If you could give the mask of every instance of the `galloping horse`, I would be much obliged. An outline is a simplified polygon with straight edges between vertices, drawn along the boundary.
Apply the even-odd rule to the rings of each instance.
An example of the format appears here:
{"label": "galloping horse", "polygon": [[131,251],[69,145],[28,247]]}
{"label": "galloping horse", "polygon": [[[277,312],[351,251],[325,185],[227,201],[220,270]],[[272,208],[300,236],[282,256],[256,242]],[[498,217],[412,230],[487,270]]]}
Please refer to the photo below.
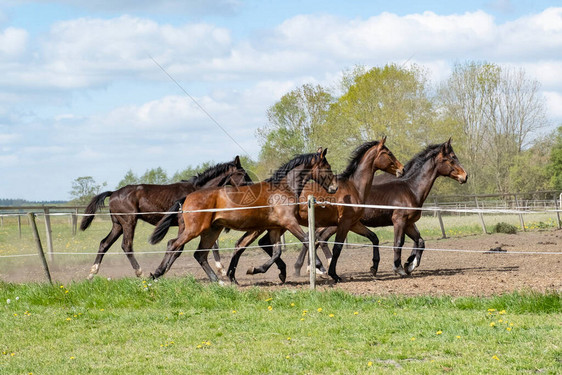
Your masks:
{"label": "galloping horse", "polygon": [[[308,184],[301,193],[301,199],[311,194],[319,201],[357,204],[361,204],[370,192],[374,173],[379,169],[394,175],[400,176],[404,170],[402,165],[385,145],[386,137],[382,137],[381,141],[373,141],[362,144],[353,153],[346,169],[336,177],[338,190],[334,195],[328,195],[319,188],[317,184]],[[369,230],[359,221],[363,215],[363,207],[336,206],[328,205],[322,206],[320,202],[315,208],[316,223],[320,226],[336,226],[338,232],[337,237],[343,241],[350,230],[360,234],[366,234]],[[247,233],[237,244],[237,249],[232,258],[227,274],[234,283],[235,281],[235,272],[240,256],[245,249],[261,233]],[[274,261],[283,273],[285,269],[284,263],[279,259],[280,253],[273,257],[262,266],[248,270],[248,274],[262,273],[267,271]],[[342,246],[335,245],[334,254],[328,274],[337,282],[342,280],[336,273],[336,265]],[[299,224],[308,226],[308,211],[306,205],[301,205],[299,209]],[[270,238],[267,234],[259,242],[260,246],[271,255]],[[295,267],[296,274],[299,275],[300,267]],[[280,279],[284,281],[284,275],[280,275]],[[301,264],[304,259],[300,259]]]}
{"label": "galloping horse", "polygon": [[[431,145],[413,157],[404,167],[404,175],[401,179],[386,175],[376,176],[373,181],[373,187],[364,204],[368,205],[379,205],[403,207],[421,208],[427,197],[437,177],[442,176],[450,177],[462,184],[466,183],[468,175],[460,163],[451,145],[451,138],[446,143]],[[421,215],[421,210],[365,208],[361,222],[368,227],[375,227],[394,226],[394,263],[393,268],[396,273],[402,276],[410,275],[416,267],[420,265],[425,243],[415,223],[420,219]],[[317,237],[327,258],[331,255],[326,242],[336,231],[336,227],[320,229]],[[414,241],[414,247],[403,268],[401,262],[401,251],[406,235]],[[370,271],[376,276],[380,259],[378,237],[373,233],[374,239],[370,238],[373,243],[373,266]]]}
{"label": "galloping horse", "polygon": [[[115,241],[123,234],[122,247],[138,277],[142,276],[142,270],[133,253],[133,243],[135,228],[139,219],[154,225],[158,223],[164,215],[159,213],[168,210],[174,203],[194,191],[207,187],[222,186],[226,184],[241,185],[252,181],[241,165],[239,157],[237,155],[232,162],[218,164],[210,168],[186,181],[167,185],[154,185],[150,184],[128,185],[115,191],[106,191],[94,197],[86,208],[85,213],[89,216],[84,216],[80,226],[80,230],[86,230],[90,225],[98,209],[104,206],[105,198],[110,197],[109,208],[113,225],[109,234],[101,241],[97,255],[87,279],[91,279],[98,273],[100,264],[105,254]],[[174,214],[170,224],[176,226],[183,224],[176,213]]]}
{"label": "galloping horse", "polygon": [[[279,241],[282,230],[288,230],[300,240],[305,242],[306,235],[299,225],[297,218],[298,212],[298,198],[306,183],[311,179],[317,182],[330,193],[336,193],[337,187],[330,165],[325,157],[327,149],[317,153],[305,154],[296,157],[278,169],[271,178],[259,183],[238,187],[228,187],[199,190],[187,196],[183,206],[184,229],[176,239],[170,240],[163,260],[152,276],[158,278],[168,271],[174,262],[181,254],[181,247],[196,237],[201,236],[199,246],[193,255],[205,271],[211,281],[218,281],[218,278],[207,262],[208,250],[218,237],[224,228],[247,231],[257,231],[269,229],[273,242],[280,253]],[[159,242],[168,230],[163,220],[157,226],[150,239],[151,244]],[[270,205],[275,202],[290,203]]]}

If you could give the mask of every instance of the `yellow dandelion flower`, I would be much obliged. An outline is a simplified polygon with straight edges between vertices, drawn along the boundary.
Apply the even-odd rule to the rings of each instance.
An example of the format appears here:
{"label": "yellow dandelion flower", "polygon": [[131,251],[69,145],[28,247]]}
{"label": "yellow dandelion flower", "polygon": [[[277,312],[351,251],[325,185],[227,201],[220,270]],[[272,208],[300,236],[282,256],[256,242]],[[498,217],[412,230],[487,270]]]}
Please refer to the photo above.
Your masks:
{"label": "yellow dandelion flower", "polygon": [[69,291],[67,290],[65,290],[65,294],[69,293]]}
{"label": "yellow dandelion flower", "polygon": [[302,318],[301,317],[300,321],[304,321],[306,319]]}
{"label": "yellow dandelion flower", "polygon": [[493,312],[497,310],[495,309],[491,308],[487,310],[489,312]]}
{"label": "yellow dandelion flower", "polygon": [[65,287],[62,285],[60,285],[61,290],[63,288]]}
{"label": "yellow dandelion flower", "polygon": [[65,320],[69,321],[73,320],[69,317]]}
{"label": "yellow dandelion flower", "polygon": [[359,314],[357,310],[356,312],[355,310],[354,315],[358,315]]}
{"label": "yellow dandelion flower", "polygon": [[499,361],[499,357],[498,359],[497,355],[493,355],[495,356],[491,356],[493,357],[491,358]]}
{"label": "yellow dandelion flower", "polygon": [[200,344],[195,347],[198,349],[202,348],[202,344],[201,346]]}
{"label": "yellow dandelion flower", "polygon": [[509,323],[509,326],[513,327],[515,325],[513,323]]}
{"label": "yellow dandelion flower", "polygon": [[490,325],[492,327],[496,326],[495,325],[495,322],[491,322]]}
{"label": "yellow dandelion flower", "polygon": [[372,360],[371,362],[370,360],[367,364],[368,367],[371,367],[373,364]]}
{"label": "yellow dandelion flower", "polygon": [[498,323],[502,323],[503,321],[504,320],[500,319],[499,318]]}
{"label": "yellow dandelion flower", "polygon": [[17,317],[19,315],[16,313],[14,313],[13,316]]}
{"label": "yellow dandelion flower", "polygon": [[332,312],[330,315],[329,313],[329,317],[332,318],[335,316]]}
{"label": "yellow dandelion flower", "polygon": [[269,298],[264,301],[268,302],[272,300],[274,298],[269,297],[271,298]]}
{"label": "yellow dandelion flower", "polygon": [[273,307],[270,305],[269,307],[268,305],[268,310],[271,311],[272,311]]}
{"label": "yellow dandelion flower", "polygon": [[510,327],[506,327],[506,328],[507,331],[511,331],[513,329]]}
{"label": "yellow dandelion flower", "polygon": [[73,356],[70,357],[71,361],[72,360],[76,358]]}
{"label": "yellow dandelion flower", "polygon": [[287,341],[290,341],[291,339],[291,337],[287,337]]}
{"label": "yellow dandelion flower", "polygon": [[236,312],[236,310],[232,310],[232,314],[235,314]]}
{"label": "yellow dandelion flower", "polygon": [[441,335],[443,332],[440,330],[439,329],[436,333],[437,335]]}
{"label": "yellow dandelion flower", "polygon": [[411,337],[411,341],[415,341],[417,339],[415,337]]}
{"label": "yellow dandelion flower", "polygon": [[101,310],[100,308],[100,311],[104,311],[103,307]]}
{"label": "yellow dandelion flower", "polygon": [[502,310],[498,312],[500,313],[499,314],[503,315],[504,314],[506,313],[506,310]]}
{"label": "yellow dandelion flower", "polygon": [[462,337],[459,335],[457,335],[456,338],[459,339]]}
{"label": "yellow dandelion flower", "polygon": [[292,302],[290,305],[292,307],[296,306],[294,305],[296,304]]}
{"label": "yellow dandelion flower", "polygon": [[183,312],[179,312],[178,315],[181,316],[185,314]]}
{"label": "yellow dandelion flower", "polygon": [[318,312],[322,312],[323,309],[321,307],[317,309]]}
{"label": "yellow dandelion flower", "polygon": [[15,353],[13,352],[9,355],[14,356],[15,356]]}

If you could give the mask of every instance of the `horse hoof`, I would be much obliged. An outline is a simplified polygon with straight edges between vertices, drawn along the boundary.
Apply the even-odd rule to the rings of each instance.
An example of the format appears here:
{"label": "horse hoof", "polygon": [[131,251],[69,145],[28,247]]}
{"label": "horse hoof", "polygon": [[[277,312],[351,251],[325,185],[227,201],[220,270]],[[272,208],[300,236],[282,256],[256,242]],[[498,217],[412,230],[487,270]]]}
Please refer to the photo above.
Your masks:
{"label": "horse hoof", "polygon": [[284,273],[279,273],[279,278],[282,284],[284,284],[286,280],[286,274]]}
{"label": "horse hoof", "polygon": [[410,275],[417,267],[418,263],[417,259],[415,259],[410,263],[405,264],[406,268],[405,269],[407,274]]}
{"label": "horse hoof", "polygon": [[296,277],[300,277],[301,275],[300,273],[300,269],[295,269],[294,272],[294,276]]}
{"label": "horse hoof", "polygon": [[218,285],[223,286],[227,285],[223,282],[225,281],[219,280],[218,280]]}
{"label": "horse hoof", "polygon": [[255,271],[255,268],[253,267],[251,267],[247,270],[246,274],[251,275],[253,275]]}
{"label": "horse hoof", "polygon": [[404,269],[402,265],[398,266],[400,267],[395,267],[393,268],[395,273],[402,277],[404,277],[408,276],[408,275]]}
{"label": "horse hoof", "polygon": [[135,271],[136,276],[140,278],[141,277],[143,276],[143,272],[142,269],[139,268],[139,269]]}
{"label": "horse hoof", "polygon": [[378,269],[374,267],[371,267],[370,270],[371,273],[375,278],[378,270]]}
{"label": "horse hoof", "polygon": [[90,273],[87,278],[87,280],[92,281],[95,275],[95,274]]}

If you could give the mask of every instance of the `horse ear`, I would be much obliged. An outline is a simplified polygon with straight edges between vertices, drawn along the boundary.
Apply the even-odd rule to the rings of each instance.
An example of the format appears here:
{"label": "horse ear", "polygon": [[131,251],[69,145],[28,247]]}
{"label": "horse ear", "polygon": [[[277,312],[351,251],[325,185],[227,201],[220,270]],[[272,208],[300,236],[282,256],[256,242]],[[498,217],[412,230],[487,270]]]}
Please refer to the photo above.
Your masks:
{"label": "horse ear", "polygon": [[322,159],[323,157],[324,159],[327,152],[327,148],[325,148],[322,153],[321,155]]}
{"label": "horse ear", "polygon": [[235,159],[234,160],[234,164],[239,168],[241,168],[241,162],[239,156],[240,155],[236,155]]}
{"label": "horse ear", "polygon": [[382,146],[384,145],[387,138],[387,136],[383,136],[380,142],[381,147]]}
{"label": "horse ear", "polygon": [[322,147],[320,147],[317,149],[317,153],[321,153],[322,151]]}

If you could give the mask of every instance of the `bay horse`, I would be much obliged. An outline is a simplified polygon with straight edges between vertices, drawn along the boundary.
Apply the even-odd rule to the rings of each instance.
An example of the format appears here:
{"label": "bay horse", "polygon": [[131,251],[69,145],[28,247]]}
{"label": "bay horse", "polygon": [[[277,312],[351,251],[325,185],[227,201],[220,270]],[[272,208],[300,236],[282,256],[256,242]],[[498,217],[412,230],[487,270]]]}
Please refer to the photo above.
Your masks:
{"label": "bay horse", "polygon": [[[462,184],[466,183],[469,176],[460,163],[451,145],[451,138],[446,143],[430,145],[416,155],[405,165],[403,178],[396,178],[385,174],[377,176],[373,179],[373,187],[365,202],[366,205],[376,205],[421,208],[430,192],[436,179],[440,176],[452,178]],[[367,227],[375,227],[394,226],[394,259],[393,268],[394,272],[401,276],[409,275],[420,265],[425,243],[415,223],[419,220],[422,214],[421,210],[368,208],[366,207],[361,222]],[[336,231],[335,227],[319,229],[317,237],[327,258],[331,255],[326,242]],[[369,238],[373,243],[373,266],[370,271],[376,276],[380,259],[378,244],[380,239],[372,232],[374,237]],[[403,267],[401,263],[401,252],[406,235],[414,241],[414,248]],[[302,251],[306,254],[307,248]]]}
{"label": "bay horse", "polygon": [[[153,225],[157,224],[165,216],[159,212],[167,212],[175,202],[184,198],[190,193],[203,188],[217,186],[222,186],[226,184],[240,185],[253,182],[241,165],[240,159],[237,155],[233,161],[218,164],[193,177],[186,181],[165,185],[144,184],[128,185],[115,191],[107,191],[94,196],[85,210],[85,215],[81,222],[80,228],[83,232],[89,227],[97,211],[104,206],[105,199],[109,196],[109,210],[111,214],[112,228],[108,235],[101,240],[98,252],[87,279],[91,279],[98,273],[100,264],[105,254],[118,238],[123,234],[122,247],[138,277],[142,277],[142,270],[133,253],[133,242],[135,229],[139,219]],[[177,214],[173,214],[169,225],[177,226],[183,224]]]}
{"label": "bay horse", "polygon": [[[229,187],[205,189],[197,191],[187,196],[182,208],[185,227],[178,237],[169,241],[164,258],[159,266],[151,276],[156,279],[169,270],[173,263],[181,254],[181,247],[200,235],[200,242],[194,256],[211,281],[215,282],[219,279],[207,262],[209,249],[224,228],[246,231],[257,231],[269,229],[272,241],[280,251],[279,241],[282,230],[288,230],[301,240],[305,242],[306,234],[301,228],[298,221],[298,198],[306,183],[311,179],[317,182],[329,193],[336,193],[337,185],[329,163],[325,157],[327,148],[316,153],[299,155],[279,168],[272,177],[262,182],[238,187]],[[168,230],[164,220],[158,224],[149,240],[153,244],[159,242]]]}
{"label": "bay horse", "polygon": [[[368,230],[360,221],[364,211],[363,207],[357,207],[324,205],[320,202],[333,202],[353,204],[362,204],[370,192],[374,175],[377,170],[382,170],[393,175],[400,176],[403,172],[403,166],[385,145],[386,136],[379,141],[366,142],[355,149],[345,170],[336,177],[338,189],[334,195],[329,195],[320,189],[316,183],[308,184],[301,193],[301,197],[304,201],[308,195],[313,195],[318,202],[315,206],[315,223],[320,226],[335,226],[337,230],[337,237],[342,243],[350,230],[356,233],[366,235]],[[227,274],[234,283],[235,281],[235,270],[240,256],[245,249],[260,233],[246,234],[239,242],[228,269]],[[248,274],[263,273],[275,262],[283,273],[285,269],[278,253],[262,266],[248,269]],[[334,249],[334,255],[328,273],[336,283],[342,280],[336,273],[336,265],[343,246],[335,244]],[[299,205],[299,224],[308,226],[308,210],[306,205]],[[271,243],[269,235],[265,235],[259,242],[263,249],[271,255]],[[300,267],[295,267],[296,275],[300,274]],[[280,275],[280,279],[284,281],[284,275]],[[301,266],[305,256],[300,260]],[[302,254],[306,255],[306,251]]]}

